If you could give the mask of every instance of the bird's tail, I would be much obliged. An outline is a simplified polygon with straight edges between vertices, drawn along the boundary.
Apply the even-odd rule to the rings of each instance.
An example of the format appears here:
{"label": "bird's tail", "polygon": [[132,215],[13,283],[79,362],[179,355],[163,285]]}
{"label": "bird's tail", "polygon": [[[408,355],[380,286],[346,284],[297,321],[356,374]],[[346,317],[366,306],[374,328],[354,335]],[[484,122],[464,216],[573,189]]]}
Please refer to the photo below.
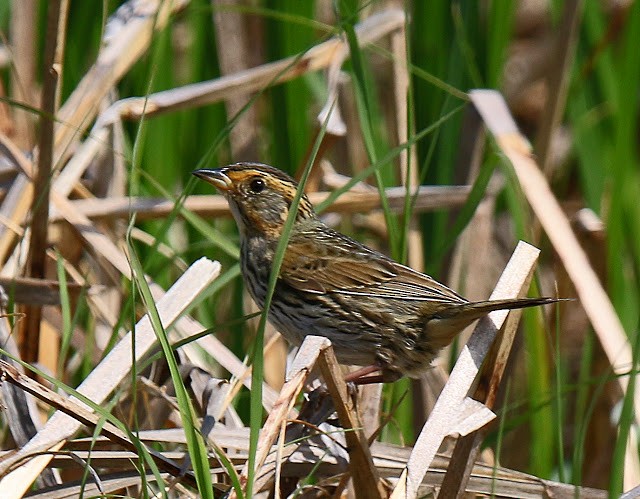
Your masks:
{"label": "bird's tail", "polygon": [[460,318],[463,317],[471,322],[472,321],[496,310],[515,309],[519,309],[549,304],[568,300],[561,298],[542,297],[540,298],[530,298],[491,300],[472,302],[452,306],[439,311],[434,317],[439,319]]}
{"label": "bird's tail", "polygon": [[432,348],[436,351],[449,344],[457,334],[476,320],[495,310],[518,309],[544,305],[567,300],[555,298],[524,298],[517,299],[491,300],[465,303],[451,306],[439,311],[430,317],[425,325]]}

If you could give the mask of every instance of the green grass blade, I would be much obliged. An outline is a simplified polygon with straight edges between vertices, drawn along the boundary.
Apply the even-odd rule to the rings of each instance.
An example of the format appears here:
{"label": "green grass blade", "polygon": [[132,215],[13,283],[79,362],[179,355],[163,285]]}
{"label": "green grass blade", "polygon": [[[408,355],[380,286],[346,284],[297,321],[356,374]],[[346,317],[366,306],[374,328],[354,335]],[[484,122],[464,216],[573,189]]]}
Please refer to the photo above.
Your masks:
{"label": "green grass blade", "polygon": [[250,440],[248,465],[249,470],[246,493],[247,497],[252,497],[256,471],[255,463],[259,432],[262,422],[263,411],[262,404],[262,388],[264,359],[263,354],[264,332],[268,318],[268,313],[290,235],[293,227],[300,202],[303,195],[305,186],[326,131],[327,124],[333,109],[331,109],[316,138],[307,164],[300,178],[298,188],[289,208],[289,212],[281,233],[274,255],[262,314],[260,320],[254,346],[250,408]]}
{"label": "green grass blade", "polygon": [[589,412],[587,406],[591,384],[589,378],[589,374],[592,368],[594,347],[595,339],[592,331],[585,338],[582,349],[580,368],[578,376],[578,384],[575,407],[576,420],[575,421],[575,431],[572,462],[572,475],[571,483],[579,486],[582,482],[582,468],[584,463],[586,439],[586,429],[589,423]]}
{"label": "green grass blade", "polygon": [[113,402],[109,402],[105,404],[97,404],[93,401],[78,391],[46,373],[14,356],[0,347],[0,354],[11,359],[19,364],[24,368],[30,371],[48,382],[59,391],[63,391],[69,395],[74,397],[89,407],[107,421],[126,434],[129,439],[136,447],[138,456],[142,456],[146,466],[151,469],[160,487],[160,491],[163,498],[168,498],[164,485],[164,481],[156,464],[149,452],[145,444],[134,435],[127,426],[110,412]]}
{"label": "green grass blade", "polygon": [[[357,12],[348,7],[348,2],[339,2],[339,13],[341,17],[341,23],[349,46],[357,109],[360,120],[360,126],[364,141],[367,154],[370,164],[376,164],[380,155],[385,153],[384,140],[376,123],[382,123],[382,118],[374,102],[371,78],[367,74],[364,60],[354,27],[357,20]],[[385,182],[380,167],[373,170],[375,176],[389,237],[388,237],[392,255],[396,258],[400,257],[401,245],[398,222],[391,211],[385,191],[385,186],[390,182]]]}
{"label": "green grass blade", "polygon": [[[631,427],[636,424],[636,417],[634,413],[634,406],[635,386],[637,382],[637,376],[640,357],[640,333],[636,333],[633,351],[633,363],[629,375],[629,380],[625,395],[624,394],[622,409],[618,426],[618,433],[614,450],[611,468],[611,474],[609,486],[609,497],[619,497],[623,491],[625,470],[625,458],[627,451],[627,444]],[[637,442],[633,442],[634,447],[637,452]]]}
{"label": "green grass blade", "polygon": [[566,482],[565,471],[565,457],[563,431],[564,425],[564,413],[565,399],[562,388],[565,384],[564,366],[562,361],[560,345],[560,320],[558,307],[556,307],[555,356],[554,354],[555,377],[555,394],[556,420],[555,424],[556,428],[556,444],[558,467],[558,478],[562,483]]}
{"label": "green grass blade", "polygon": [[461,111],[464,106],[462,105],[445,114],[439,119],[413,136],[405,143],[394,148],[378,161],[360,172],[352,176],[351,179],[342,186],[334,191],[324,200],[315,207],[317,212],[322,212],[344,193],[349,191],[352,187],[372,174],[377,169],[387,164],[399,155],[402,151],[411,147],[423,138],[437,130],[441,125]]}
{"label": "green grass blade", "polygon": [[162,348],[166,362],[167,362],[175,389],[177,401],[186,438],[188,451],[194,470],[199,492],[202,497],[213,499],[212,484],[206,445],[202,436],[195,425],[197,419],[172,350],[150,290],[145,278],[142,265],[129,238],[128,240],[131,264],[135,281],[146,308],[148,316]]}
{"label": "green grass blade", "polygon": [[56,251],[56,267],[60,293],[60,303],[62,319],[62,326],[60,350],[58,360],[57,372],[60,379],[64,379],[64,367],[71,342],[73,327],[71,313],[71,306],[65,269],[62,256]]}

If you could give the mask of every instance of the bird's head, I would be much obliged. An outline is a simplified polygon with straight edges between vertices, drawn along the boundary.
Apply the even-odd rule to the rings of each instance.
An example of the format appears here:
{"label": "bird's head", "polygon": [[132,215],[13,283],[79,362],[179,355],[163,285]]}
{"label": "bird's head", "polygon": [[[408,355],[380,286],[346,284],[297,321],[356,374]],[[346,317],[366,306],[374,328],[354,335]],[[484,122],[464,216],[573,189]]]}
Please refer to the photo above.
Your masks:
{"label": "bird's head", "polygon": [[[194,175],[212,184],[227,198],[232,213],[242,235],[259,234],[273,238],[279,237],[287,217],[298,186],[297,182],[288,175],[273,167],[258,163],[238,163],[216,169],[202,169],[194,171]],[[303,194],[296,215],[296,222],[316,217],[313,208],[307,197]]]}

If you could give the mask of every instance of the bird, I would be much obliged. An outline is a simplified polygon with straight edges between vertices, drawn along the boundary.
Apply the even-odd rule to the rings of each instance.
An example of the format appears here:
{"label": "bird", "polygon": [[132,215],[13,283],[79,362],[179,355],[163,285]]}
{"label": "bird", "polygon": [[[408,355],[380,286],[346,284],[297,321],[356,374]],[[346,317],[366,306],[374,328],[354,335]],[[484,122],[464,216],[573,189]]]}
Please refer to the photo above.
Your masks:
{"label": "bird", "polygon": [[[268,312],[268,319],[290,344],[298,347],[308,334],[329,338],[339,363],[362,367],[346,377],[355,384],[392,382],[406,376],[416,378],[429,368],[440,350],[452,342],[455,336],[474,321],[496,310],[525,308],[554,303],[561,299],[548,297],[477,301],[469,301],[437,280],[400,263],[327,226],[318,216],[307,196],[301,195]],[[263,309],[275,252],[298,189],[298,183],[286,173],[272,166],[253,162],[241,162],[214,169],[200,169],[191,173],[212,185],[226,198],[239,231],[241,270],[246,289],[257,305]]]}

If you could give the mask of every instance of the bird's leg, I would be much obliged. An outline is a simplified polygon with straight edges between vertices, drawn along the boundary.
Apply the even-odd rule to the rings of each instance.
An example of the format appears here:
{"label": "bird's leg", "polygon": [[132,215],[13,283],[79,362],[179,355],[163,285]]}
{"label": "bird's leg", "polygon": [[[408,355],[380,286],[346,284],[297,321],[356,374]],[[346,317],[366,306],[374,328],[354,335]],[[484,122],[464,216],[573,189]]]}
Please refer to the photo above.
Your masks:
{"label": "bird's leg", "polygon": [[358,386],[373,384],[383,383],[385,382],[384,378],[382,374],[376,374],[378,375],[364,376],[353,381],[354,384]]}
{"label": "bird's leg", "polygon": [[[345,381],[348,383],[352,383],[355,385],[361,385],[368,384],[379,383],[383,382],[383,375],[379,366],[372,364],[373,365],[366,366],[352,372],[345,376]],[[371,375],[374,373],[380,373],[376,375]]]}

